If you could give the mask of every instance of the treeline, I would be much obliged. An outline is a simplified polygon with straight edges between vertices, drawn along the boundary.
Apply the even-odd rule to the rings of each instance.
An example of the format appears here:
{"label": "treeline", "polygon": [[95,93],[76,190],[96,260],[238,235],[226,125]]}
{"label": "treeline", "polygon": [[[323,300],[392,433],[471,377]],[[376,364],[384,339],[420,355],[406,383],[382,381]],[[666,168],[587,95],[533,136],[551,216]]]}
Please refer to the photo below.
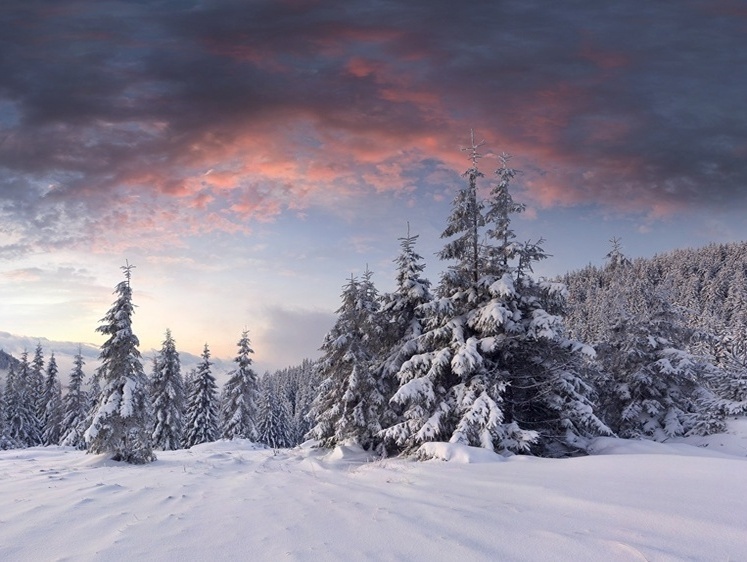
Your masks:
{"label": "treeline", "polygon": [[595,299],[608,300],[600,291],[609,286],[609,277],[617,265],[621,264],[627,267],[626,275],[645,282],[648,291],[659,291],[681,312],[687,324],[696,331],[705,334],[743,333],[747,324],[747,242],[724,244],[713,244],[697,249],[679,249],[649,258],[627,259],[623,254],[618,240],[612,240],[612,249],[607,257],[607,264],[603,267],[590,265],[577,271],[566,274],[561,280],[568,285],[570,312],[568,323],[582,337],[593,337],[594,332],[599,329],[600,319],[587,304]]}
{"label": "treeline", "polygon": [[[691,433],[705,433],[724,430],[727,415],[747,415],[747,243],[713,244],[700,249],[681,249],[651,258],[630,260],[623,254],[618,240],[613,240],[605,266],[589,266],[566,275],[562,279],[568,290],[566,323],[570,335],[593,345],[598,353],[592,363],[601,407],[615,423],[616,433],[624,437],[644,436],[659,439]],[[637,418],[652,416],[650,412],[663,412],[663,425],[650,422],[642,426],[632,422]]]}
{"label": "treeline", "polygon": [[[144,375],[136,336],[132,333],[131,266],[124,267],[125,280],[116,287],[117,299],[97,330],[107,336],[89,394],[84,395],[72,377],[67,396],[61,399],[52,356],[43,377],[42,361],[22,356],[19,369],[9,374],[2,419],[4,446],[60,442],[136,464],[154,459],[153,449],[173,449],[222,438],[247,438],[280,449],[312,437],[323,448],[352,442],[377,455],[422,454],[421,444],[443,440],[509,453],[561,456],[583,453],[593,437],[603,435],[660,440],[723,430],[728,415],[747,413],[747,343],[743,291],[745,246],[715,247],[699,255],[688,250],[647,261],[626,259],[616,240],[604,266],[590,266],[557,282],[535,279],[532,266],[546,257],[541,240],[518,242],[511,218],[525,208],[513,200],[509,187],[517,174],[504,153],[490,186],[478,166],[481,155],[473,141],[465,184],[456,194],[442,237],[446,241],[438,257],[449,265],[435,286],[424,276],[425,264],[415,248],[418,237],[409,233],[400,242],[395,289],[390,293],[378,293],[370,270],[344,283],[336,322],[322,343],[322,359],[259,378],[252,369],[249,336],[243,332],[229,379],[219,396],[206,344],[200,366],[182,380],[178,356],[169,331],[149,376]],[[742,270],[728,273],[726,261]]]}
{"label": "treeline", "polygon": [[[205,346],[199,366],[183,375],[178,354],[172,334],[168,329],[162,347],[154,358],[146,388],[147,398],[141,405],[149,425],[146,433],[155,449],[173,450],[219,439],[244,438],[276,448],[291,447],[302,442],[309,428],[309,421],[305,419],[319,381],[314,361],[304,360],[300,365],[286,368],[259,378],[251,368],[251,350],[247,331],[243,333],[239,342],[235,365],[224,388],[219,392],[212,373],[209,348]],[[6,385],[0,389],[0,449],[47,445],[71,446],[82,450],[87,448],[86,433],[99,409],[102,392],[101,372],[97,370],[89,378],[84,371],[85,362],[80,351],[76,354],[64,393],[54,351],[45,362],[43,347],[38,344],[32,359],[25,350],[17,360],[8,354]]]}

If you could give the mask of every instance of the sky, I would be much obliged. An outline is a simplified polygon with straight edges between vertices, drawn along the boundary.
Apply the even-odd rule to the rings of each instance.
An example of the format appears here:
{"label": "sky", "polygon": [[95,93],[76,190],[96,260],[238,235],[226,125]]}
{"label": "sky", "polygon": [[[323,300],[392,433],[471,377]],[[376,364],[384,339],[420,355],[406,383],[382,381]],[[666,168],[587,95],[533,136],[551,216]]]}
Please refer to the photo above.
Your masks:
{"label": "sky", "polygon": [[433,283],[446,265],[436,258],[452,197],[462,185],[471,130],[483,141],[481,166],[489,181],[503,151],[522,172],[513,185],[513,196],[528,207],[512,224],[520,240],[545,239],[544,249],[553,255],[535,270],[547,277],[602,260],[615,236],[629,256],[647,256],[676,248],[747,238],[747,7],[739,0],[597,2],[481,1],[462,4],[447,0],[372,1],[232,0],[199,1],[5,0],[0,7],[0,331],[54,340],[102,343],[95,329],[110,306],[125,263],[133,264],[134,328],[144,350],[159,348],[167,327],[181,349],[198,355],[207,342],[215,356],[233,357],[241,331],[248,328],[258,369],[277,369],[317,355],[325,332],[332,326],[344,280],[369,268],[380,291],[392,290],[399,240],[410,227]]}

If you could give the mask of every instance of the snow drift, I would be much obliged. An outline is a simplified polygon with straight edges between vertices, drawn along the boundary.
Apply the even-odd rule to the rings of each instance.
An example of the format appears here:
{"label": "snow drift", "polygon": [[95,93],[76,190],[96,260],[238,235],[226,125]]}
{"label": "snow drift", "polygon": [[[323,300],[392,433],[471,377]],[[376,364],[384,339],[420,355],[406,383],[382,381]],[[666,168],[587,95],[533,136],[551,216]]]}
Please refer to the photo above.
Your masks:
{"label": "snow drift", "polygon": [[144,466],[127,465],[65,447],[41,447],[0,452],[0,559],[17,561],[64,560],[515,560],[722,560],[742,558],[747,550],[747,502],[747,468],[744,436],[732,432],[696,447],[687,443],[661,444],[604,438],[595,444],[601,455],[561,460],[516,456],[506,458],[461,446],[432,445],[430,454],[450,461],[374,460],[355,447],[341,447],[331,452],[305,447],[274,453],[247,440],[221,441],[178,451],[158,453],[158,461]]}

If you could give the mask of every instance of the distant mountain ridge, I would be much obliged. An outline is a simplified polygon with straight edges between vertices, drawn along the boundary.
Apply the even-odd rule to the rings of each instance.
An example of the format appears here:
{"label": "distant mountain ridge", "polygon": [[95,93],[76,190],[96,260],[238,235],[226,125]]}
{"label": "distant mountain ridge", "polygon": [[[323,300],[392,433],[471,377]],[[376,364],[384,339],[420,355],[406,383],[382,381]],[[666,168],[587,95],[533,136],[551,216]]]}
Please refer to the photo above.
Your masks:
{"label": "distant mountain ridge", "polygon": [[[63,386],[67,385],[67,378],[72,369],[74,358],[80,348],[85,363],[84,371],[89,378],[100,364],[99,356],[100,350],[98,346],[90,343],[86,343],[55,341],[44,338],[39,338],[12,334],[8,332],[0,331],[0,382],[4,381],[4,375],[13,361],[14,366],[18,366],[20,354],[26,350],[31,358],[37,345],[41,344],[46,362],[53,351],[54,352]],[[233,368],[233,362],[221,358],[211,357],[213,372],[220,386],[226,378],[225,374]],[[197,366],[201,360],[199,356],[186,352],[179,351],[182,367],[182,374],[186,375],[189,371]],[[152,365],[152,358],[157,350],[141,350],[143,355],[142,362],[146,373],[150,373]]]}

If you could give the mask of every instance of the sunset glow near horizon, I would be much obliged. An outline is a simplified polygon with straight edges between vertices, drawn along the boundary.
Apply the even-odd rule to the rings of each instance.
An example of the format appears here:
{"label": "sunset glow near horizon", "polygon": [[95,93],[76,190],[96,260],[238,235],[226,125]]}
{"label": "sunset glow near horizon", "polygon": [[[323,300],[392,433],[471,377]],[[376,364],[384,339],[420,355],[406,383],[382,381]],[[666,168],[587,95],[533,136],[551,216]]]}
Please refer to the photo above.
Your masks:
{"label": "sunset glow near horizon", "polygon": [[745,239],[747,192],[747,9],[737,0],[678,2],[475,2],[463,7],[451,1],[405,2],[262,0],[251,1],[27,2],[9,0],[0,7],[0,331],[66,341],[102,342],[95,329],[111,304],[126,259],[137,267],[133,270],[134,327],[144,350],[158,347],[169,327],[180,349],[198,355],[206,341],[216,356],[232,358],[242,329],[249,328],[258,367],[276,369],[315,355],[333,321],[344,280],[370,266],[380,292],[394,288],[394,260],[409,224],[427,264],[426,274],[435,284],[444,265],[435,256],[453,195],[462,186],[470,128],[484,140],[482,168],[489,180],[504,150],[521,171],[513,195],[529,207],[513,224],[520,240],[544,238],[551,256],[536,273],[552,276],[591,263],[602,264],[611,237],[620,237],[629,256],[647,256],[674,248]]}

